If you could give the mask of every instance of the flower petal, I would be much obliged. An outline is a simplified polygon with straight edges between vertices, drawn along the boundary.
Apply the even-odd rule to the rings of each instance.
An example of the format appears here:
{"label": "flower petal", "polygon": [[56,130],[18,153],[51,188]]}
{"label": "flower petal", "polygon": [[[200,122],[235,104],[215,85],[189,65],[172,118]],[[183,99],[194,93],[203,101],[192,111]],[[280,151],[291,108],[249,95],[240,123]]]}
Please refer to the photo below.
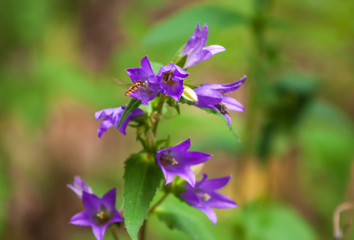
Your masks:
{"label": "flower petal", "polygon": [[186,151],[190,148],[191,144],[191,141],[189,137],[188,139],[171,148],[168,149],[171,149],[173,151]]}
{"label": "flower petal", "polygon": [[237,207],[237,204],[230,198],[220,193],[215,192],[210,194],[210,198],[209,201],[207,201],[208,206],[214,208],[219,208],[223,209],[228,208],[232,208]]}
{"label": "flower petal", "polygon": [[82,195],[82,201],[85,208],[88,213],[97,212],[100,208],[100,200],[96,195],[85,192],[83,192]]}
{"label": "flower petal", "polygon": [[207,50],[213,55],[214,55],[221,52],[225,51],[227,50],[223,47],[219,45],[209,45],[211,46],[204,47],[203,50]]}
{"label": "flower petal", "polygon": [[118,130],[123,134],[126,135],[126,129],[131,119],[131,118],[141,115],[145,113],[142,109],[136,108],[138,109],[134,109],[123,122],[121,126],[120,126]]}
{"label": "flower petal", "polygon": [[107,226],[107,224],[105,225],[100,225],[102,226],[94,225],[92,226],[92,230],[97,240],[102,240],[104,236]]}
{"label": "flower petal", "polygon": [[196,182],[196,178],[193,171],[188,167],[184,167],[184,168],[180,170],[175,172],[175,174],[185,180],[193,187],[194,187]]}
{"label": "flower petal", "polygon": [[[180,196],[183,199],[189,204],[194,207],[195,207],[199,206],[200,202],[200,201],[199,197],[195,194],[193,190],[187,189],[186,191],[181,193]],[[185,184],[189,186],[191,185],[187,184]]]}
{"label": "flower petal", "polygon": [[113,188],[108,192],[101,198],[101,202],[104,204],[108,211],[111,211],[115,209],[116,199],[116,188]]}
{"label": "flower petal", "polygon": [[87,212],[85,211],[78,213],[72,217],[69,223],[71,224],[83,226],[91,226],[93,223],[88,216]]}
{"label": "flower petal", "polygon": [[214,226],[217,222],[217,217],[215,213],[210,207],[205,206],[201,208],[197,208],[204,212],[211,221],[213,224]]}
{"label": "flower petal", "polygon": [[[230,181],[231,177],[232,176],[226,176],[226,177],[211,179],[205,180],[205,178],[203,178],[204,181],[200,184],[198,188],[202,189],[207,192],[214,191],[218,190],[224,187]],[[206,173],[205,176],[207,176]]]}
{"label": "flower petal", "polygon": [[241,111],[241,112],[245,111],[245,110],[241,103],[240,103],[235,99],[229,96],[224,96],[222,100],[223,103],[225,103],[228,110],[237,111]]}
{"label": "flower petal", "polygon": [[191,152],[186,152],[183,154],[183,158],[181,155],[180,159],[181,163],[183,163],[187,165],[196,165],[202,163],[206,161],[210,158],[212,157],[212,155],[207,153],[196,151],[189,151]]}

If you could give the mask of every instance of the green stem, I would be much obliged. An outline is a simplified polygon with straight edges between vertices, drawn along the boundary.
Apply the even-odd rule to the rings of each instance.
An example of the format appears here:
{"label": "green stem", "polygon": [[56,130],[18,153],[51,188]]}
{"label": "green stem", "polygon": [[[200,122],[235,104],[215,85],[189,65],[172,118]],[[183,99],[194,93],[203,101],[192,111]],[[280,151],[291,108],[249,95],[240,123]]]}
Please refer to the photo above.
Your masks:
{"label": "green stem", "polygon": [[151,207],[149,211],[149,215],[153,213],[156,208],[165,200],[169,193],[170,192],[165,192],[163,196]]}
{"label": "green stem", "polygon": [[156,136],[157,129],[161,115],[163,106],[165,99],[165,95],[161,95],[159,101],[157,108],[156,118],[153,124],[152,129],[154,135]]}
{"label": "green stem", "polygon": [[116,225],[112,224],[114,225],[111,225],[110,229],[111,227],[111,232],[114,240],[119,240],[117,233],[116,233],[114,228],[115,228]]}

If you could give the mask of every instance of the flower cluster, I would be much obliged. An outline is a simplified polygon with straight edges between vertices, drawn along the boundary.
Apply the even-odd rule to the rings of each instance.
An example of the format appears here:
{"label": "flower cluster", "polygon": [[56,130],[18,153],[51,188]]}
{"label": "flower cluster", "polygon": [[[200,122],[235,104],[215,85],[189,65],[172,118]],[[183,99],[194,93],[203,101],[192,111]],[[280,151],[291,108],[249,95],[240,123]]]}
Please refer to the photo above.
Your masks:
{"label": "flower cluster", "polygon": [[[217,53],[225,51],[224,47],[217,45],[205,46],[208,38],[208,26],[204,25],[202,30],[198,22],[197,28],[184,46],[182,51],[175,57],[173,62],[154,70],[147,56],[141,60],[141,67],[127,69],[126,71],[132,82],[131,87],[126,91],[125,95],[133,98],[128,105],[115,108],[104,109],[95,113],[96,120],[102,119],[97,132],[99,138],[112,126],[118,129],[122,134],[126,135],[126,128],[132,120],[137,123],[131,127],[137,128],[137,139],[143,144],[143,152],[155,157],[155,162],[161,170],[165,178],[165,184],[174,183],[172,188],[165,188],[190,205],[204,212],[214,225],[218,220],[212,208],[233,208],[237,206],[233,200],[220,193],[216,192],[227,184],[231,176],[213,179],[207,179],[207,175],[203,173],[202,181],[197,182],[195,174],[190,166],[201,164],[210,159],[213,155],[197,151],[189,151],[191,144],[190,138],[175,146],[170,147],[168,143],[162,148],[160,144],[168,140],[156,140],[156,131],[164,104],[176,107],[179,112],[178,103],[186,103],[194,107],[210,109],[226,118],[228,125],[232,125],[229,111],[244,111],[243,106],[235,99],[224,94],[237,90],[246,80],[246,76],[230,84],[203,84],[199,86],[185,86],[185,79],[190,75],[186,71],[191,67],[210,58]],[[93,194],[92,189],[77,176],[73,185],[68,185],[82,200],[86,210],[77,214],[71,219],[70,223],[85,226],[91,226],[95,235],[98,240],[102,239],[107,226],[115,222],[122,222],[123,218],[115,208],[115,200],[116,190],[113,189],[100,198]],[[175,175],[187,182],[181,186],[180,181],[175,180]],[[183,187],[183,191],[173,191],[173,186]],[[138,108],[140,104],[148,106],[149,111]]]}

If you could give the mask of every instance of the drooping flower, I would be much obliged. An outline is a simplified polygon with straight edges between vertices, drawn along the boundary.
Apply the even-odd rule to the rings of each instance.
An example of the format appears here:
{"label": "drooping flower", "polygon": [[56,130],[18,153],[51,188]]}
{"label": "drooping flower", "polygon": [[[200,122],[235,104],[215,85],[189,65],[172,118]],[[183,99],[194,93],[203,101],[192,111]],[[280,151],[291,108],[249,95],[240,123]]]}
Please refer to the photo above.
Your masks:
{"label": "drooping flower", "polygon": [[194,188],[187,184],[184,186],[187,190],[179,196],[186,201],[190,205],[204,212],[215,226],[217,219],[215,212],[211,208],[222,208],[220,209],[228,208],[232,208],[237,207],[237,204],[230,198],[220,193],[216,192],[218,190],[224,187],[230,180],[231,176],[206,180],[207,176],[204,172],[202,181],[197,182]]}
{"label": "drooping flower", "polygon": [[244,106],[235,99],[229,96],[223,95],[226,93],[231,92],[236,90],[243,84],[247,77],[245,75],[243,78],[235,82],[228,84],[204,84],[199,87],[194,89],[194,91],[198,97],[198,102],[196,105],[203,108],[211,108],[215,109],[221,113],[227,120],[229,126],[231,123],[231,119],[228,113],[229,110],[236,111],[244,111]]}
{"label": "drooping flower", "polygon": [[68,187],[76,194],[77,194],[80,199],[82,198],[82,193],[85,192],[89,193],[93,193],[93,192],[90,186],[87,185],[85,181],[82,180],[79,176],[75,176],[74,178],[73,185],[67,184],[67,188]]}
{"label": "drooping flower", "polygon": [[195,175],[189,166],[200,164],[208,160],[212,155],[203,152],[193,151],[188,151],[191,145],[190,138],[185,141],[173,147],[169,148],[163,149],[157,152],[156,157],[157,162],[160,167],[161,168],[166,180],[166,184],[171,183],[176,175],[187,181],[191,186],[195,186],[196,179]]}
{"label": "drooping flower", "polygon": [[168,65],[162,66],[159,71],[157,75],[158,82],[160,83],[160,90],[162,94],[166,94],[170,96],[176,100],[177,101],[179,101],[184,89],[183,85],[183,81],[189,74],[184,71],[183,69],[176,65],[172,63]]}
{"label": "drooping flower", "polygon": [[200,28],[200,24],[198,23],[195,31],[187,42],[183,50],[180,55],[182,57],[186,55],[187,55],[187,58],[185,63],[183,69],[186,69],[199,63],[200,62],[208,59],[215,54],[222,52],[226,50],[225,48],[219,45],[212,45],[205,47],[204,47],[207,41],[208,35],[208,26],[205,24],[202,30]]}
{"label": "drooping flower", "polygon": [[147,56],[145,56],[141,61],[141,68],[132,68],[125,70],[131,79],[133,83],[132,87],[126,92],[126,95],[141,100],[143,105],[148,105],[148,102],[156,97],[159,91],[159,85],[155,74],[152,68]]}
{"label": "drooping flower", "polygon": [[102,240],[104,236],[106,229],[110,224],[123,221],[122,217],[115,207],[116,199],[116,187],[108,192],[101,198],[100,198],[93,194],[85,192],[82,193],[82,201],[85,208],[85,211],[80,212],[73,216],[70,221],[71,224],[83,226],[88,226],[92,227],[93,232],[97,240]]}
{"label": "drooping flower", "polygon": [[[98,137],[101,137],[107,130],[109,128],[113,126],[117,128],[122,115],[126,107],[127,106],[120,106],[122,107],[104,109],[95,113],[95,117],[97,121],[102,118],[103,118],[99,127],[97,131],[98,135]],[[126,135],[126,129],[131,118],[144,114],[144,110],[137,108],[132,111],[124,121],[121,125],[118,130],[123,134]]]}

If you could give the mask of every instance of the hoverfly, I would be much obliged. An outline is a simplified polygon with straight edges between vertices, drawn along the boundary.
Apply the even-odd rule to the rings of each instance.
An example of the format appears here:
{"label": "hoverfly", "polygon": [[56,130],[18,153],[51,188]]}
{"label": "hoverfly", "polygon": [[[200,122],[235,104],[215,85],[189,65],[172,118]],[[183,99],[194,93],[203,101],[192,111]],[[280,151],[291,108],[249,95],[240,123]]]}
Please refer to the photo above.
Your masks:
{"label": "hoverfly", "polygon": [[125,96],[130,96],[134,93],[137,93],[140,97],[143,102],[148,102],[149,98],[149,97],[152,93],[152,92],[146,85],[146,84],[142,82],[144,81],[138,80],[132,84],[129,89],[125,92]]}

